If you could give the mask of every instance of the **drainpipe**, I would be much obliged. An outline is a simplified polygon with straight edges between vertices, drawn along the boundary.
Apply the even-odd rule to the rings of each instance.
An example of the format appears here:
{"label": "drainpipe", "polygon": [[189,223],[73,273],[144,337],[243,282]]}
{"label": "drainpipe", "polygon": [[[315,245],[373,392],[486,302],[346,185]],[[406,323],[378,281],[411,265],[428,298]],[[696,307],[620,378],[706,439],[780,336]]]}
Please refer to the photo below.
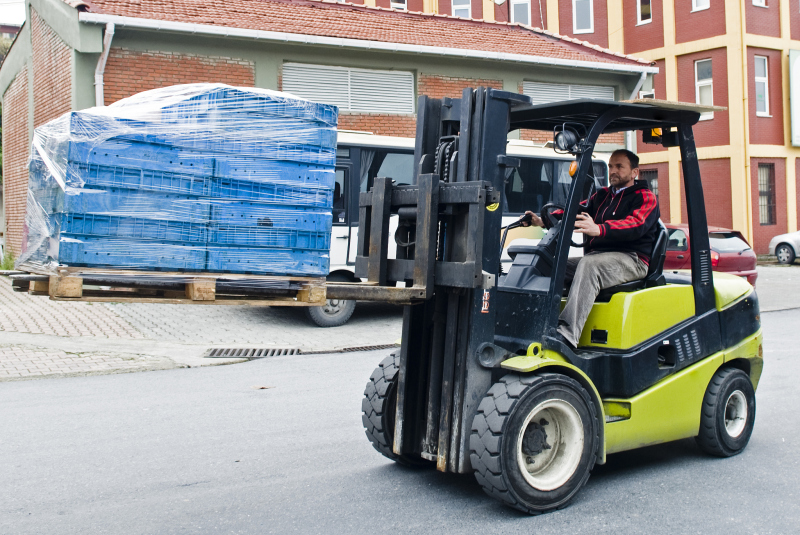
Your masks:
{"label": "drainpipe", "polygon": [[[647,77],[647,72],[642,72],[638,81],[635,87],[631,93],[628,100],[634,100],[638,97],[638,93]],[[635,132],[631,131],[626,133],[626,149],[634,152],[636,151],[635,142]]]}
{"label": "drainpipe", "polygon": [[111,43],[114,33],[115,27],[115,23],[107,23],[105,27],[105,32],[103,42],[103,50],[97,64],[95,72],[95,82],[96,106],[100,107],[104,106],[104,72],[110,49]]}

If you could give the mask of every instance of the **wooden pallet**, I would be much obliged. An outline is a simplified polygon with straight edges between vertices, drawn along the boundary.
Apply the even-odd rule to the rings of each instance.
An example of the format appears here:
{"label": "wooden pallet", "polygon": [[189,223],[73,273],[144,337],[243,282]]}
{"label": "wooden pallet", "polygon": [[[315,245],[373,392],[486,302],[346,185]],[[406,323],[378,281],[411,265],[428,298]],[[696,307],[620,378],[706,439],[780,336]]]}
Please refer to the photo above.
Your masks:
{"label": "wooden pallet", "polygon": [[[49,279],[30,282],[29,292],[38,295],[49,295],[52,300],[100,302],[123,302],[179,304],[274,306],[320,306],[326,302],[326,279],[321,277],[267,276],[220,273],[151,272],[71,267],[59,269],[58,275],[50,275]],[[159,285],[164,285],[168,289],[148,288],[157,280]],[[225,286],[238,285],[233,291]]]}

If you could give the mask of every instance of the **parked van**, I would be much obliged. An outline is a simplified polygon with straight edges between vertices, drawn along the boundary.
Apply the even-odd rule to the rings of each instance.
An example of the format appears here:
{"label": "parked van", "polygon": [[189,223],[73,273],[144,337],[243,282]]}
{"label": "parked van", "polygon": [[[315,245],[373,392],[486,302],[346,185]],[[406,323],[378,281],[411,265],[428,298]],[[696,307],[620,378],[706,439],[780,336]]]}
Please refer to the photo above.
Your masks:
{"label": "parked van", "polygon": [[[350,282],[356,282],[354,273],[359,214],[358,205],[359,193],[370,190],[376,177],[390,177],[398,184],[411,184],[413,175],[414,138],[393,137],[340,131],[338,135],[336,173],[333,207],[333,225],[330,256],[331,269],[327,280]],[[508,170],[503,205],[503,226],[513,221],[527,210],[538,213],[546,203],[564,204],[572,181],[568,173],[573,156],[557,154],[552,148],[537,146],[531,142],[512,140],[508,143],[507,154],[521,159],[520,168]],[[351,317],[356,305],[355,301],[329,300],[325,306],[306,308],[309,318],[320,326],[326,327],[342,325]],[[595,155],[594,168],[595,183],[587,185],[586,196],[594,188],[605,187],[608,183],[607,155]],[[516,239],[535,245],[543,235],[542,229],[534,227],[509,230],[505,248]],[[398,220],[394,216],[388,234],[393,237]],[[582,249],[573,247],[571,255],[582,256]],[[390,245],[388,254],[393,255],[395,248]],[[581,243],[582,237],[576,234],[575,241]],[[504,251],[503,261],[511,263]]]}

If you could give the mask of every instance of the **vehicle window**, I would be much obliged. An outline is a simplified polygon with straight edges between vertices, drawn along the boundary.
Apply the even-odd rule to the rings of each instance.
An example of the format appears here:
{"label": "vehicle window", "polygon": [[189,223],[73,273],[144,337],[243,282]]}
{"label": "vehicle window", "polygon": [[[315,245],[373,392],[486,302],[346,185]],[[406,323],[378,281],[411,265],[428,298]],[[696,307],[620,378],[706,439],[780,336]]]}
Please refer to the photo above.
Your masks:
{"label": "vehicle window", "polygon": [[414,157],[412,153],[391,152],[387,150],[377,150],[361,149],[361,169],[360,192],[366,192],[371,188],[376,177],[385,177],[392,178],[397,185],[407,185],[412,183],[413,177],[413,161]]}
{"label": "vehicle window", "polygon": [[337,168],[335,171],[335,183],[333,197],[333,223],[345,223],[346,205],[345,187],[346,179],[346,170],[342,168]]}
{"label": "vehicle window", "polygon": [[[528,210],[539,213],[544,205],[548,203],[565,204],[572,181],[569,172],[570,161],[545,159],[541,158],[521,158],[521,165],[512,171],[506,180],[504,203],[504,213],[515,214],[521,214]],[[594,162],[592,170],[596,188],[603,188],[607,183],[607,166],[602,162]],[[587,199],[592,189],[592,182],[587,180],[582,199]]]}
{"label": "vehicle window", "polygon": [[668,242],[667,246],[667,250],[676,251],[686,251],[688,247],[686,234],[680,229],[669,229]]}
{"label": "vehicle window", "polygon": [[710,247],[714,250],[720,253],[735,252],[740,252],[750,249],[750,247],[745,241],[741,239],[737,233],[729,232],[714,232],[709,234]]}

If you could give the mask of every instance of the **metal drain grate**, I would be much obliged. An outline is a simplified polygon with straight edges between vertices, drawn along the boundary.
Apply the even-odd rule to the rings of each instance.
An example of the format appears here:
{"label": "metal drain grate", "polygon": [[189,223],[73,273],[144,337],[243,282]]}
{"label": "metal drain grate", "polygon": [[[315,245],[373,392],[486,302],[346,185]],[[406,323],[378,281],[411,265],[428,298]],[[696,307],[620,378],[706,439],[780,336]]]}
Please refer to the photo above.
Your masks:
{"label": "metal drain grate", "polygon": [[341,348],[341,349],[322,350],[302,351],[302,354],[306,355],[311,354],[326,354],[339,353],[354,352],[378,350],[393,349],[401,347],[397,344],[386,344],[382,345],[361,346]]}
{"label": "metal drain grate", "polygon": [[301,350],[294,348],[214,348],[207,351],[204,358],[243,358],[252,359],[279,356],[300,354]]}

